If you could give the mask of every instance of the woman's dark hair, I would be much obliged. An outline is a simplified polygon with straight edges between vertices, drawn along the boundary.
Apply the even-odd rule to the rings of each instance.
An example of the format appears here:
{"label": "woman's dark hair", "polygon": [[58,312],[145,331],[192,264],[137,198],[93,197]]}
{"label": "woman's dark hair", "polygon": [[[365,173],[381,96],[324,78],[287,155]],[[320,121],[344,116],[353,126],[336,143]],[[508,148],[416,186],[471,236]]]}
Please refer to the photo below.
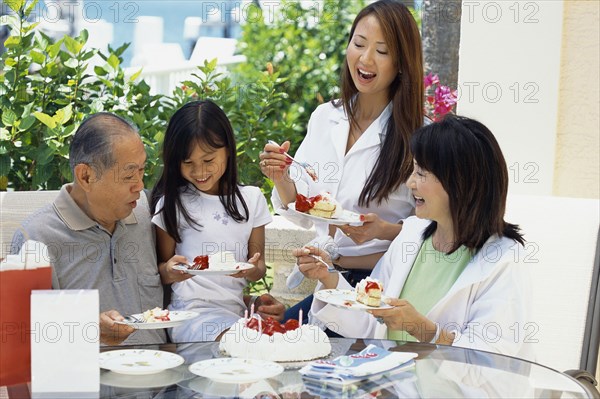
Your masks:
{"label": "woman's dark hair", "polygon": [[[162,211],[167,233],[177,242],[181,242],[181,238],[178,232],[177,210],[179,209],[187,223],[191,226],[201,226],[191,218],[181,201],[181,193],[191,189],[189,183],[181,174],[181,165],[183,161],[189,158],[196,145],[213,148],[226,148],[228,154],[226,170],[220,180],[218,189],[220,200],[229,215],[237,222],[247,221],[249,214],[248,208],[239,188],[236,158],[236,145],[232,127],[227,117],[221,108],[209,99],[187,103],[174,113],[169,122],[163,143],[163,170],[160,178],[152,192],[151,210],[156,214],[156,205],[161,196],[165,196]],[[238,210],[237,198],[243,207],[243,214]]]}
{"label": "woman's dark hair", "polygon": [[[392,102],[391,116],[387,122],[385,138],[381,144],[381,151],[373,169],[359,197],[359,205],[365,206],[375,199],[379,205],[410,176],[412,168],[412,158],[410,152],[410,137],[415,130],[423,125],[424,114],[423,109],[424,94],[423,75],[423,63],[421,39],[418,27],[409,9],[399,2],[392,0],[380,0],[367,6],[356,16],[351,29],[348,43],[350,43],[359,22],[369,15],[375,16],[380,24],[390,55],[395,62],[395,67],[399,72],[389,88],[389,98]],[[355,117],[357,110],[354,106],[353,101],[358,91],[352,79],[347,60],[345,60],[341,75],[341,99],[333,104],[338,107],[343,106],[352,126],[357,124]]]}
{"label": "woman's dark hair", "polygon": [[[506,236],[524,245],[524,240],[517,225],[506,223],[504,219],[509,180],[506,162],[498,143],[490,130],[480,122],[464,117],[448,115],[443,120],[421,128],[415,132],[411,140],[411,149],[415,160],[419,167],[432,173],[440,182],[449,197],[449,205],[454,227],[455,242],[451,253],[463,245],[473,251],[479,250],[491,235]],[[429,238],[437,228],[437,222],[432,222],[424,232],[423,238]]]}

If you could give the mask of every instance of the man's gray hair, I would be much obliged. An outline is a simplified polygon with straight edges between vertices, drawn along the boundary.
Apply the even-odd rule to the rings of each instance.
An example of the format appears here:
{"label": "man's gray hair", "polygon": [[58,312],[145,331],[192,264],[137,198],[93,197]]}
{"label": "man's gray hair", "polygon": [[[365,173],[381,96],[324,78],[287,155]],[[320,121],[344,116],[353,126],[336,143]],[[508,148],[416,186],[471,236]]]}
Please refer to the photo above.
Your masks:
{"label": "man's gray hair", "polygon": [[106,112],[102,112],[90,116],[84,120],[77,130],[71,142],[69,156],[70,167],[73,174],[76,165],[81,164],[85,164],[90,166],[96,171],[98,179],[106,169],[110,169],[116,162],[113,145],[115,139],[131,133],[138,134],[137,129],[132,123],[117,115]]}

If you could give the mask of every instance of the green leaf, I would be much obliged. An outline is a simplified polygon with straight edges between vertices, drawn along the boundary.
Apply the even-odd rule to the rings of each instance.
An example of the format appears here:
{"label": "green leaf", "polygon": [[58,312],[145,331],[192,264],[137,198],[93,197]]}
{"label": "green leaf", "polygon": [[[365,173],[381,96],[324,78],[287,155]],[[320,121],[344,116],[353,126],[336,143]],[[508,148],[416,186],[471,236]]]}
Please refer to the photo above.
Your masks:
{"label": "green leaf", "polygon": [[64,62],[64,63],[67,67],[75,69],[77,68],[79,63],[77,59],[73,58],[71,58]]}
{"label": "green leaf", "polygon": [[89,31],[88,33],[87,29],[82,29],[78,37],[82,39],[82,43],[86,43],[88,41],[89,35]]}
{"label": "green leaf", "polygon": [[61,109],[58,110],[53,118],[56,122],[59,125],[63,125],[71,119],[72,115],[72,105],[70,104],[65,107]]}
{"label": "green leaf", "polygon": [[44,63],[46,58],[44,54],[40,53],[40,52],[35,50],[31,50],[30,53],[29,53],[33,61],[34,62],[41,65],[42,64]]}
{"label": "green leaf", "polygon": [[18,36],[11,36],[4,42],[4,46],[7,48],[14,48],[18,47],[21,43],[21,38]]}
{"label": "green leaf", "polygon": [[9,156],[5,155],[0,155],[0,175],[5,176],[9,175],[11,163],[11,159]]}
{"label": "green leaf", "polygon": [[35,0],[30,3],[30,5],[26,8],[25,12],[25,16],[29,16],[36,6],[37,6],[38,0]]}
{"label": "green leaf", "polygon": [[69,52],[76,55],[79,54],[83,46],[83,44],[78,42],[78,41],[69,36],[64,36],[64,40],[65,46]]}
{"label": "green leaf", "polygon": [[47,46],[46,50],[48,54],[51,58],[55,58],[58,54],[61,48],[63,42],[63,38],[55,43],[48,46]]}
{"label": "green leaf", "polygon": [[23,107],[23,111],[21,115],[22,118],[26,118],[30,116],[31,114],[31,110],[34,104],[33,102],[30,102]]}
{"label": "green leaf", "polygon": [[53,130],[56,126],[56,123],[54,119],[48,115],[44,113],[40,112],[34,112],[34,116],[42,123]]}
{"label": "green leaf", "polygon": [[8,109],[3,111],[2,118],[2,123],[6,126],[13,126],[13,125],[17,119],[17,114],[16,116],[15,112],[10,109]]}
{"label": "green leaf", "polygon": [[94,68],[94,72],[99,76],[104,76],[108,74],[108,70],[107,72],[103,67],[99,66],[95,66]]}
{"label": "green leaf", "polygon": [[59,168],[61,175],[65,180],[70,181],[72,180],[72,175],[70,167],[68,163],[64,162],[60,164]]}
{"label": "green leaf", "polygon": [[107,61],[110,66],[114,69],[116,70],[119,66],[120,65],[120,61],[118,57],[114,54],[111,54],[108,59]]}
{"label": "green leaf", "polygon": [[24,6],[26,2],[26,0],[6,0],[5,3],[16,13],[18,13]]}
{"label": "green leaf", "polygon": [[33,115],[28,115],[28,116],[22,119],[19,126],[19,131],[25,131],[29,129],[35,123],[36,119]]}
{"label": "green leaf", "polygon": [[5,61],[5,65],[9,67],[14,67],[17,63],[17,61],[13,58],[8,57]]}
{"label": "green leaf", "polygon": [[35,155],[35,158],[39,165],[46,165],[52,160],[54,153],[54,149],[46,145],[42,145],[37,151]]}
{"label": "green leaf", "polygon": [[129,79],[129,82],[133,83],[136,79],[137,80],[140,75],[141,75],[143,68],[133,74]]}

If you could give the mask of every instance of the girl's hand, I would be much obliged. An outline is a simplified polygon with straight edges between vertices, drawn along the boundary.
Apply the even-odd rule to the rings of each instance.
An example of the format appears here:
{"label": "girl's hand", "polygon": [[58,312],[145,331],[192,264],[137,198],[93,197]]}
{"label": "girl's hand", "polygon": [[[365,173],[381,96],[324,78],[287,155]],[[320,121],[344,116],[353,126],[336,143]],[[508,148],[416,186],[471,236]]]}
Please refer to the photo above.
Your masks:
{"label": "girl's hand", "polygon": [[361,244],[374,239],[390,240],[391,242],[398,235],[402,227],[402,224],[394,224],[383,220],[376,213],[369,213],[360,216],[363,226],[353,226],[347,225],[338,227],[342,232],[357,244]]}
{"label": "girl's hand", "polygon": [[290,142],[286,141],[280,146],[268,143],[264,147],[263,152],[261,152],[259,156],[260,160],[259,164],[262,172],[266,177],[275,182],[279,182],[284,180],[288,176],[287,172],[289,167],[293,161],[282,153],[289,151],[290,146]]}
{"label": "girl's hand", "polygon": [[293,255],[298,258],[296,262],[300,270],[306,278],[319,280],[326,288],[336,288],[339,277],[338,273],[330,273],[324,264],[311,255],[319,256],[327,264],[332,265],[332,264],[329,254],[324,250],[314,247],[309,246],[291,250]]}
{"label": "girl's hand", "polygon": [[416,310],[413,305],[404,299],[389,298],[384,301],[394,307],[391,309],[371,310],[369,311],[372,315],[385,323],[390,330],[399,330],[407,332],[422,342],[428,342],[432,340],[435,335],[436,329],[435,323],[427,318]]}
{"label": "girl's hand", "polygon": [[[229,276],[236,278],[246,278],[257,277],[253,275],[258,272],[258,262],[260,259],[260,253],[256,253],[246,262],[251,264],[255,267],[244,270],[243,270]],[[255,281],[263,277],[261,276],[254,279],[256,280],[252,279],[252,281]]]}
{"label": "girl's hand", "polygon": [[176,282],[181,282],[193,277],[194,276],[185,272],[185,271],[174,269],[174,266],[181,264],[188,264],[187,259],[183,256],[175,255],[164,263],[159,266],[159,270],[161,275],[161,279],[163,284],[170,284]]}

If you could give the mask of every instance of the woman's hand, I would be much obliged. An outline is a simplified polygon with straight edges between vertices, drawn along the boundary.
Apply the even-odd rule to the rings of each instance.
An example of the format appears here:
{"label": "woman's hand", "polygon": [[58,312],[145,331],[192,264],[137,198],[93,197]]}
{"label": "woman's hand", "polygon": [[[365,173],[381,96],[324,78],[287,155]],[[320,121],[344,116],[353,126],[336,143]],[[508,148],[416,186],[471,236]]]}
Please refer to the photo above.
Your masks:
{"label": "woman's hand", "polygon": [[417,311],[411,303],[403,299],[388,298],[385,302],[394,307],[390,309],[370,310],[369,312],[387,325],[388,329],[393,330],[405,331],[416,338],[421,342],[429,342],[436,336],[436,324]]}
{"label": "woman's hand", "polygon": [[288,169],[292,162],[293,161],[283,154],[289,150],[291,142],[287,141],[280,146],[268,143],[264,146],[263,152],[261,152],[259,156],[260,160],[259,164],[262,172],[269,179],[276,183],[282,182],[288,175]]}
{"label": "woman's hand", "polygon": [[374,239],[388,240],[393,241],[402,229],[402,224],[398,224],[390,223],[382,219],[376,213],[369,213],[360,216],[360,220],[363,222],[363,226],[353,226],[347,225],[338,227],[342,232],[357,244],[361,244]]}
{"label": "woman's hand", "polygon": [[256,310],[262,318],[271,317],[278,321],[282,321],[283,319],[286,308],[283,304],[275,299],[272,295],[268,294],[263,294],[256,300]]}
{"label": "woman's hand", "polygon": [[166,285],[171,284],[175,282],[181,282],[193,277],[194,276],[185,272],[185,271],[174,269],[174,266],[181,264],[188,264],[187,259],[183,256],[175,255],[166,262],[161,263],[159,266],[159,271],[161,278],[162,283]]}
{"label": "woman's hand", "polygon": [[336,288],[339,278],[339,273],[330,273],[325,265],[313,256],[318,256],[326,263],[332,266],[332,263],[329,254],[324,250],[314,247],[309,246],[292,250],[293,256],[297,257],[297,264],[300,270],[306,278],[319,280],[325,287],[323,288]]}

